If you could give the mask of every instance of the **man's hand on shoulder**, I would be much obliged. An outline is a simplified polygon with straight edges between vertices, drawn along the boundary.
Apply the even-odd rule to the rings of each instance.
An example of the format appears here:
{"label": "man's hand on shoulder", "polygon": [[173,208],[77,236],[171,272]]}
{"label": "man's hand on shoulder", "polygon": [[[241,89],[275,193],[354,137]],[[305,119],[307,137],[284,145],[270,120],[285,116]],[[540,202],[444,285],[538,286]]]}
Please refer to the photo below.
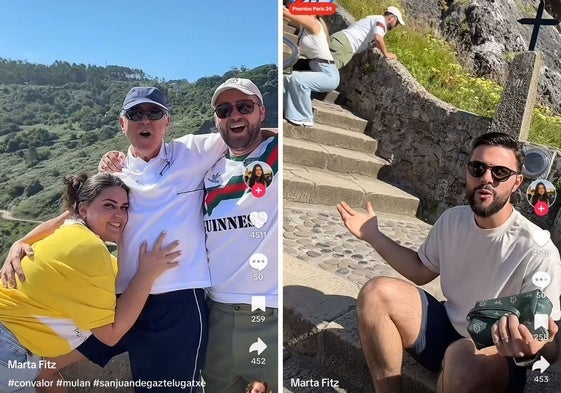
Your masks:
{"label": "man's hand on shoulder", "polygon": [[125,153],[118,151],[110,151],[105,154],[101,159],[98,166],[98,171],[105,173],[113,173],[122,171],[124,162],[126,157]]}
{"label": "man's hand on shoulder", "polygon": [[15,241],[12,245],[1,269],[0,270],[0,277],[2,284],[5,288],[17,288],[16,277],[16,273],[21,282],[25,281],[25,276],[22,268],[21,261],[26,255],[31,256],[34,254],[31,245],[21,241]]}

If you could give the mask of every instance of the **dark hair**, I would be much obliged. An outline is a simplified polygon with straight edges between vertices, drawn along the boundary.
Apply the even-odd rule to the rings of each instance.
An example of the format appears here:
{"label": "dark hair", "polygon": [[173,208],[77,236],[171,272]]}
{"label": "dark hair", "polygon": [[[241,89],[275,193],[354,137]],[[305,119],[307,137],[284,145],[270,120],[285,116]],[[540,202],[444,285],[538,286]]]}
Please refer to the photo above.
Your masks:
{"label": "dark hair", "polygon": [[[549,204],[549,199],[548,195],[547,188],[543,182],[539,182],[535,185],[533,196],[532,194],[531,204],[534,205],[539,201],[541,201],[545,202]],[[544,187],[545,192],[543,196],[541,196],[538,192],[538,188],[540,185]]]}
{"label": "dark hair", "polygon": [[[252,167],[252,172],[248,182],[249,187],[254,187],[252,186],[256,183],[264,184],[262,185],[268,186],[268,182],[263,169],[263,166],[259,164],[255,164],[253,168]],[[255,170],[257,167],[261,168],[261,175],[259,176],[256,175]]]}
{"label": "dark hair", "polygon": [[517,141],[510,136],[504,133],[496,132],[488,132],[476,138],[473,142],[472,148],[472,152],[478,147],[483,145],[486,146],[498,146],[506,148],[512,150],[515,155],[517,163],[517,168],[518,172],[520,172],[524,163],[525,155],[522,149],[522,144]]}
{"label": "dark hair", "polygon": [[269,393],[270,391],[269,386],[267,382],[263,380],[253,380],[247,385],[245,393],[250,393],[256,383],[260,383],[264,385],[266,392]]}
{"label": "dark hair", "polygon": [[124,189],[128,197],[129,191],[129,187],[119,178],[110,174],[105,173],[101,173],[90,176],[84,173],[82,173],[65,178],[64,183],[66,187],[64,198],[64,208],[72,213],[75,218],[80,217],[79,212],[79,206],[81,202],[90,203],[105,189],[111,187],[119,187]]}
{"label": "dark hair", "polygon": [[258,166],[260,168],[263,173],[263,169],[262,165],[258,164],[255,164],[252,170],[252,174],[255,174],[255,170]]}

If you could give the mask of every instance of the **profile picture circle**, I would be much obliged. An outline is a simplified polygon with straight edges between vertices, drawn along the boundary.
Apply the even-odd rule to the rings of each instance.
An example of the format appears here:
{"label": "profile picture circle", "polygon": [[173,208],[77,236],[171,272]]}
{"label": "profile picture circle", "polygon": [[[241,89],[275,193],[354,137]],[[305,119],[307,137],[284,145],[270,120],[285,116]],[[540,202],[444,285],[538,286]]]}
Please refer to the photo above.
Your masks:
{"label": "profile picture circle", "polygon": [[273,170],[266,162],[262,161],[255,161],[246,166],[244,173],[244,181],[250,189],[256,184],[261,184],[266,187],[270,185],[272,181],[273,177]]}
{"label": "profile picture circle", "polygon": [[529,203],[533,208],[538,202],[546,203],[549,207],[555,202],[557,194],[555,187],[552,183],[545,179],[537,179],[531,183],[528,187],[527,192],[527,198]]}

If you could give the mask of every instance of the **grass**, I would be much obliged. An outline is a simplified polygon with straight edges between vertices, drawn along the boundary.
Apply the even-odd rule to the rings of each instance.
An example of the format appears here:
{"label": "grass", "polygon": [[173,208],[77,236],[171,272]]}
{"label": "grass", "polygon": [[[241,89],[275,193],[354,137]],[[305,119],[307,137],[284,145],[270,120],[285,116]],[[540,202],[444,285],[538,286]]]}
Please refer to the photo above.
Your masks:
{"label": "grass", "polygon": [[[490,80],[473,76],[458,61],[454,47],[445,41],[433,35],[431,31],[424,30],[410,24],[400,26],[385,36],[388,49],[397,55],[399,60],[425,89],[438,98],[460,109],[474,113],[481,116],[493,117],[500,100],[503,89],[499,84]],[[549,108],[541,105],[535,107],[529,133],[529,141],[535,143],[561,149],[561,116],[555,116]],[[366,0],[338,0],[338,3],[357,19],[374,14],[382,14],[389,5],[396,5],[402,9],[396,2]],[[509,58],[514,58],[513,54],[505,54]],[[407,24],[407,15],[404,16]]]}

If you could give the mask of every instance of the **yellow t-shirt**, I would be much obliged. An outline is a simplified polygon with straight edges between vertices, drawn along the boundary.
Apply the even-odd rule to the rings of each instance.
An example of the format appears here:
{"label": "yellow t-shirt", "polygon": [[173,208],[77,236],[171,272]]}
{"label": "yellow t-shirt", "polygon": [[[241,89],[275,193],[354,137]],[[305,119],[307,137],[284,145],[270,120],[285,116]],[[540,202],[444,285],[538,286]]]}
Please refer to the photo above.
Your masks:
{"label": "yellow t-shirt", "polygon": [[91,334],[90,329],[113,323],[116,301],[115,290],[116,260],[109,252],[103,241],[85,226],[76,222],[62,226],[46,238],[33,244],[34,256],[24,258],[21,263],[27,280],[22,283],[18,281],[18,289],[0,288],[0,320],[17,338],[23,346],[36,355],[49,357],[58,356],[69,352],[80,344]]}

